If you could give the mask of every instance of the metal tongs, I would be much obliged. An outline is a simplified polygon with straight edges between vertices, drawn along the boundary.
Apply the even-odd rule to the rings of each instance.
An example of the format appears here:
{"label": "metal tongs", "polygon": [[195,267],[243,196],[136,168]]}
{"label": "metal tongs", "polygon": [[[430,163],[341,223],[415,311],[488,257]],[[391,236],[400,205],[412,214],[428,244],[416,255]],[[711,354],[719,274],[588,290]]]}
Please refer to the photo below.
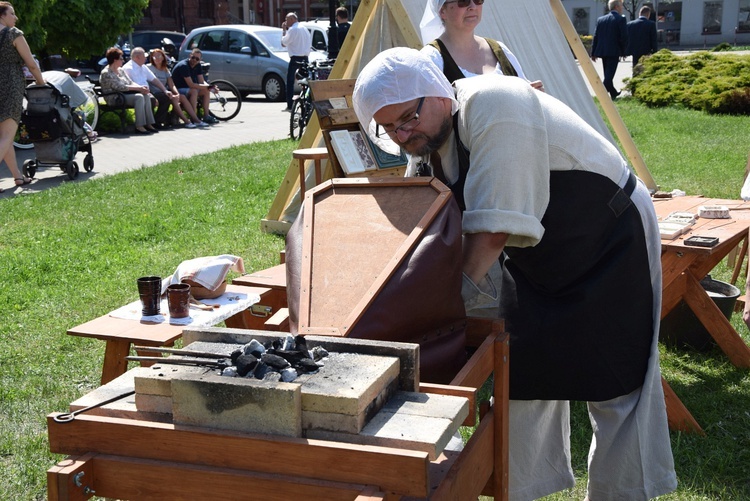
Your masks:
{"label": "metal tongs", "polygon": [[206,367],[223,369],[232,365],[228,355],[205,352],[158,347],[138,346],[134,346],[135,351],[144,351],[180,355],[187,358],[166,357],[152,356],[128,356],[124,358],[129,361],[150,362],[172,365],[177,365]]}
{"label": "metal tongs", "polygon": [[70,412],[57,415],[53,417],[53,420],[58,423],[67,423],[73,421],[77,415],[88,411],[95,408],[101,407],[108,404],[129,396],[135,394],[135,391],[133,390],[121,394],[101,402]]}

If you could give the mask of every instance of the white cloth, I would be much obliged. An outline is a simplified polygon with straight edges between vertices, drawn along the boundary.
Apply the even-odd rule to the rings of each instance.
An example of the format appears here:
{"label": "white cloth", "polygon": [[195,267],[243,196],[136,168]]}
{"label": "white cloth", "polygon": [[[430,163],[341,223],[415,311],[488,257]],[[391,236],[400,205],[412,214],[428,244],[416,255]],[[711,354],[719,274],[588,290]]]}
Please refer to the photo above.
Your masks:
{"label": "white cloth", "polygon": [[308,56],[311,50],[312,40],[312,36],[310,32],[298,22],[295,22],[292,26],[288,28],[286,35],[282,36],[281,42],[283,46],[287,48],[288,54],[291,56]]}
{"label": "white cloth", "polygon": [[[406,102],[423,97],[441,97],[451,99],[454,113],[458,108],[458,103],[455,98],[453,88],[444,75],[426,55],[417,50],[400,47],[389,49],[380,53],[370,61],[357,78],[353,92],[353,103],[354,109],[365,131],[372,131],[371,123],[373,115],[382,108],[389,105]],[[392,70],[396,66],[400,67],[398,73]]]}
{"label": "white cloth", "polygon": [[133,82],[144,87],[152,81],[156,79],[155,75],[148,69],[146,65],[140,65],[135,63],[132,59],[123,66],[123,69]]}
{"label": "white cloth", "polygon": [[[524,73],[521,65],[517,58],[507,46],[498,40],[498,42],[501,48],[516,72],[518,77],[528,81]],[[442,72],[444,68],[444,62],[439,50],[431,45],[426,45],[420,50],[425,53]],[[469,77],[479,76],[479,74],[473,73],[467,70],[459,65],[459,68],[466,78],[471,78]],[[503,72],[499,62],[498,62],[494,71],[502,76]]]}
{"label": "white cloth", "polygon": [[244,263],[241,257],[230,255],[220,255],[218,256],[201,257],[184,261],[180,264],[174,274],[168,277],[162,281],[162,293],[164,293],[169,285],[181,283],[184,280],[191,280],[210,290],[216,290],[226,278],[227,274],[230,270],[240,273],[245,273]]}
{"label": "white cloth", "polygon": [[204,304],[219,306],[210,310],[204,310],[193,307],[189,308],[189,317],[173,318],[168,315],[168,305],[166,297],[161,298],[159,315],[146,316],[142,315],[142,302],[138,300],[110,312],[109,316],[116,318],[154,323],[167,323],[175,325],[188,325],[192,327],[206,327],[214,325],[244,310],[260,301],[260,296],[256,294],[234,293],[225,293],[218,297],[203,301]]}
{"label": "white cloth", "polygon": [[427,5],[419,25],[423,46],[440,36],[444,31],[444,26],[440,17],[439,12],[446,0],[427,0]]}

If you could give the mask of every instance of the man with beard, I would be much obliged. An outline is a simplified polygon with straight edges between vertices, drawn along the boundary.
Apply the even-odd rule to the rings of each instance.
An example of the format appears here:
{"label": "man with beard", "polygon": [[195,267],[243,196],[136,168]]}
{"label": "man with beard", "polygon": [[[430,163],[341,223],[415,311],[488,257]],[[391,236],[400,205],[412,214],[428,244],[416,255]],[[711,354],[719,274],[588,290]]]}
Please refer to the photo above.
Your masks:
{"label": "man with beard", "polygon": [[[648,499],[674,490],[676,483],[659,368],[657,344],[661,302],[660,235],[648,190],[632,173],[616,148],[561,102],[518,79],[494,74],[459,80],[452,87],[441,71],[423,53],[398,47],[380,53],[361,72],[354,87],[353,104],[363,128],[379,137],[386,135],[410,154],[409,174],[433,175],[450,187],[463,213],[463,298],[468,310],[501,297],[499,314],[511,336],[510,390],[510,499],[534,499],[575,485],[570,461],[569,400],[586,401],[594,432],[589,458],[588,499]],[[486,273],[499,259],[503,267],[502,284],[495,284]]]}

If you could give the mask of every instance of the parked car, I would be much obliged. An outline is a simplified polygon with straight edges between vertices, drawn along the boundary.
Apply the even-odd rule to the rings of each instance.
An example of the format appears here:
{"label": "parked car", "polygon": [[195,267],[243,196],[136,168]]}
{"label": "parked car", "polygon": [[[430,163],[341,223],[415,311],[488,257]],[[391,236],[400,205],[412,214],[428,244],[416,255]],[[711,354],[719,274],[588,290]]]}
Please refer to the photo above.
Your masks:
{"label": "parked car", "polygon": [[[179,53],[179,60],[187,58],[193,48],[199,48],[202,52],[204,61],[210,63],[210,78],[228,80],[238,88],[243,96],[261,91],[269,101],[281,101],[285,99],[285,84],[289,58],[286,48],[281,45],[282,30],[280,28],[257,25],[232,24],[201,27],[191,31],[181,46]],[[312,52],[309,60],[326,59],[322,53]]]}
{"label": "parked car", "polygon": [[303,21],[299,23],[309,30],[312,35],[312,48],[317,51],[321,51],[327,54],[328,48],[328,32],[330,24],[329,20],[316,19],[311,21]]}
{"label": "parked car", "polygon": [[179,47],[185,39],[186,35],[180,32],[166,31],[137,31],[129,35],[125,35],[121,36],[117,43],[121,46],[127,44],[129,48],[138,47],[144,48],[147,52],[153,49],[162,47],[162,40],[166,38],[170,39],[175,46]]}

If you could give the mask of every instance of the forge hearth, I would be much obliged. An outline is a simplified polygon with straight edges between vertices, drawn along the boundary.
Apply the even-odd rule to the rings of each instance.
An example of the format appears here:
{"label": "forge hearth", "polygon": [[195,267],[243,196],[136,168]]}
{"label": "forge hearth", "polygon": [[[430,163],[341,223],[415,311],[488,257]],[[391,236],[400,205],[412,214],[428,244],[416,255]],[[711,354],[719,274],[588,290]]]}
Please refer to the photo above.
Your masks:
{"label": "forge hearth", "polygon": [[[400,445],[427,451],[431,457],[437,456],[468,414],[468,399],[459,397],[418,393],[418,345],[331,337],[307,336],[308,347],[320,346],[330,353],[317,373],[302,374],[292,383],[266,381],[250,378],[221,376],[218,369],[161,364],[139,369],[134,376],[135,402],[139,412],[165,414],[175,424],[295,437],[318,438],[373,445]],[[255,339],[263,344],[285,337],[262,331],[214,328],[198,331],[185,331],[185,350],[226,355]]]}

